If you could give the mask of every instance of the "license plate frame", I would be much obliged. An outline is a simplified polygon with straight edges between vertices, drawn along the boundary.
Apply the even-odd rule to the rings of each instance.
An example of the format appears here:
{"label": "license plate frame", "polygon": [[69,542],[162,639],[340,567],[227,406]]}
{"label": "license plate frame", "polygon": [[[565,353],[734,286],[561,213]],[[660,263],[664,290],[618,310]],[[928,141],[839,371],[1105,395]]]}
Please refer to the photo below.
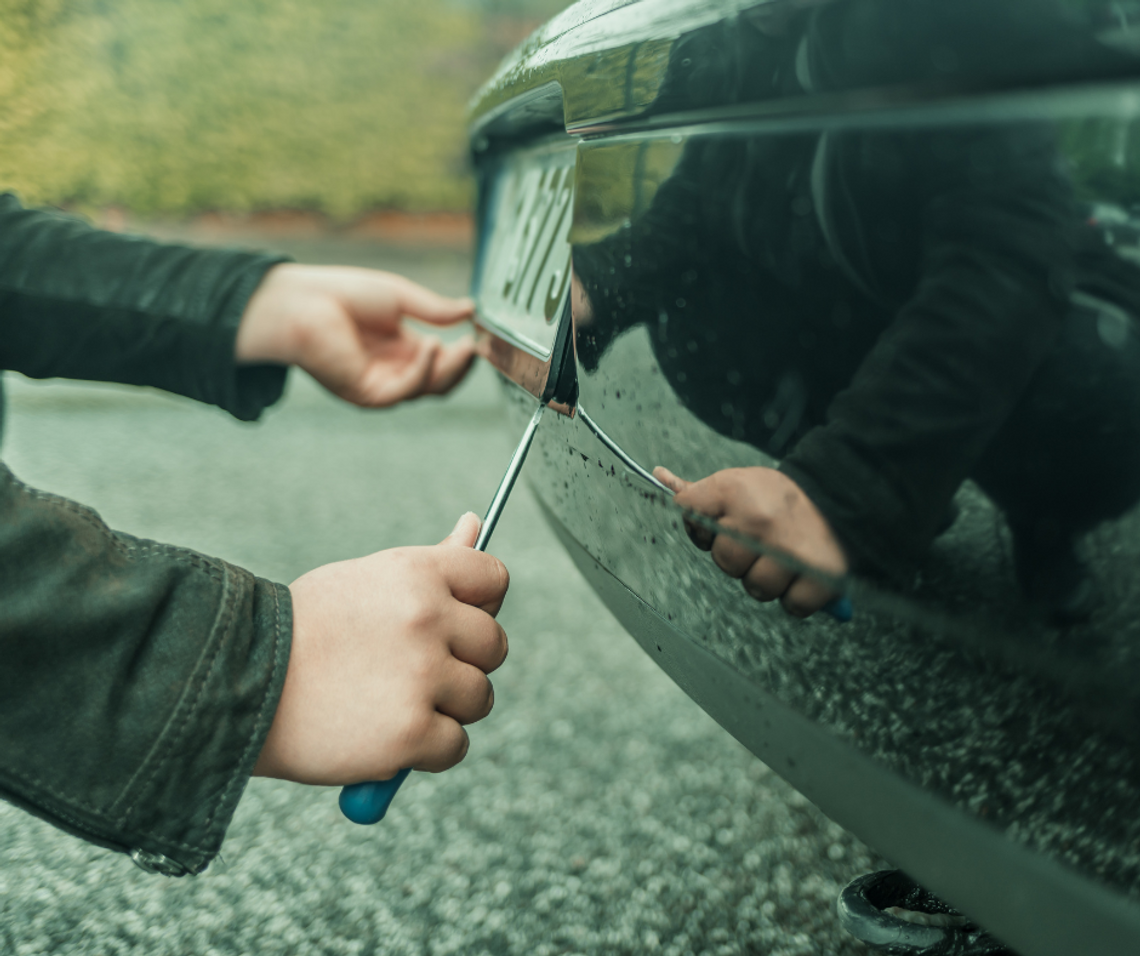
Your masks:
{"label": "license plate frame", "polygon": [[549,400],[553,366],[563,364],[565,325],[570,324],[569,305],[572,268],[570,238],[575,190],[576,146],[561,143],[511,155],[498,163],[488,176],[480,223],[479,245],[473,288],[479,353],[510,379],[541,400]]}

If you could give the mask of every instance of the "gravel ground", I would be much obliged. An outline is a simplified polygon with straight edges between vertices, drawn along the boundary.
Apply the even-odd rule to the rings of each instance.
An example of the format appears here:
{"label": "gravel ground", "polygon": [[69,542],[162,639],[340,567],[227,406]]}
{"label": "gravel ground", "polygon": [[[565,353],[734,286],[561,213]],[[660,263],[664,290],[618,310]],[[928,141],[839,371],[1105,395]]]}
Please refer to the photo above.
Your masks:
{"label": "gravel ground", "polygon": [[[513,586],[501,619],[513,641],[510,659],[496,677],[496,712],[473,730],[469,759],[443,776],[413,774],[382,825],[360,829],[339,817],[334,791],[255,780],[241,803],[219,862],[199,878],[167,880],[140,872],[121,856],[88,846],[0,804],[0,952],[17,954],[368,954],[743,953],[779,956],[865,953],[836,926],[832,902],[845,881],[881,864],[862,844],[826,819],[726,734],[662,674],[612,619],[564,555],[526,490],[519,489],[490,548],[511,568]],[[296,375],[286,400],[259,425],[244,426],[213,410],[148,391],[12,381],[5,459],[22,479],[94,505],[114,528],[195,547],[286,582],[317,564],[389,546],[439,540],[463,510],[484,510],[513,444],[490,371],[482,368],[452,397],[373,415],[342,406]],[[357,248],[351,258],[422,276],[445,290],[462,291],[465,265],[460,256],[418,261]],[[305,258],[319,261],[323,250],[313,243]],[[338,247],[325,257],[348,258]]]}

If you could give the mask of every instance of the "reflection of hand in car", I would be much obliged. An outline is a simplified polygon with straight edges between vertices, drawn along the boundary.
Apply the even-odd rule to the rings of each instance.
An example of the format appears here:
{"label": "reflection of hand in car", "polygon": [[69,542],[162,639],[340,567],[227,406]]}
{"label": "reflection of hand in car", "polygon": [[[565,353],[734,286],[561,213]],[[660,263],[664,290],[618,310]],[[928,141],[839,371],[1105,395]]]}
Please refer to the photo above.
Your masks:
{"label": "reflection of hand in car", "polygon": [[[802,489],[790,477],[772,468],[756,467],[725,469],[696,482],[687,482],[659,465],[653,474],[675,492],[677,504],[709,517],[730,530],[735,530],[830,576],[841,577],[849,571],[847,559],[829,524]],[[806,617],[833,601],[837,595],[821,581],[791,569],[772,556],[760,554],[728,536],[689,524],[689,535],[698,547],[711,552],[714,561],[726,574],[741,579],[746,591],[760,602],[779,599],[785,610],[796,617]]]}

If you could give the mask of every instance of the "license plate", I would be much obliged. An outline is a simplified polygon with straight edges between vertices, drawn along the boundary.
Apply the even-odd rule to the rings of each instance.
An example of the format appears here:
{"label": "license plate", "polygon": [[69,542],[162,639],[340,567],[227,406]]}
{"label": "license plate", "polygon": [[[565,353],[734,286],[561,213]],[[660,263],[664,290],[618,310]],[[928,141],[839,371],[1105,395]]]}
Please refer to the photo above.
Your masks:
{"label": "license plate", "polygon": [[575,148],[563,147],[513,156],[504,163],[490,188],[481,234],[480,266],[474,291],[481,323],[491,331],[540,359],[550,359],[560,315],[569,292],[571,253],[569,237],[573,211]]}

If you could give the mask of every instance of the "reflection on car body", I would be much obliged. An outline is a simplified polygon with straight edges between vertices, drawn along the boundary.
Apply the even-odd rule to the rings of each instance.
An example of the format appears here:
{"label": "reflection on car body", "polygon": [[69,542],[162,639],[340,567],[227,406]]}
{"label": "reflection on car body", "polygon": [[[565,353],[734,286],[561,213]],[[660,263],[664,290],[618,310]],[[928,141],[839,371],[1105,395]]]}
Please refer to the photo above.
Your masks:
{"label": "reflection on car body", "polygon": [[[532,456],[531,484],[583,572],[646,650],[720,722],[832,816],[1025,954],[1140,952],[1140,269],[1127,211],[1140,202],[1136,9],[1094,2],[860,0],[689,3],[645,1],[578,5],[553,21],[500,70],[475,104],[473,140],[483,196],[477,298],[490,352],[513,380],[543,398],[560,320],[572,322],[577,396],[622,454],[616,455],[576,418],[550,418]],[[660,463],[690,479],[739,468],[776,468],[807,494],[842,544],[851,575],[838,585],[827,567],[819,578],[852,594],[859,613],[847,626],[817,616],[803,623],[752,599],[687,542],[684,514],[622,463],[644,471]],[[532,282],[523,309],[503,304],[508,276]],[[572,250],[573,281],[557,269]],[[757,531],[756,553],[774,550]]]}

